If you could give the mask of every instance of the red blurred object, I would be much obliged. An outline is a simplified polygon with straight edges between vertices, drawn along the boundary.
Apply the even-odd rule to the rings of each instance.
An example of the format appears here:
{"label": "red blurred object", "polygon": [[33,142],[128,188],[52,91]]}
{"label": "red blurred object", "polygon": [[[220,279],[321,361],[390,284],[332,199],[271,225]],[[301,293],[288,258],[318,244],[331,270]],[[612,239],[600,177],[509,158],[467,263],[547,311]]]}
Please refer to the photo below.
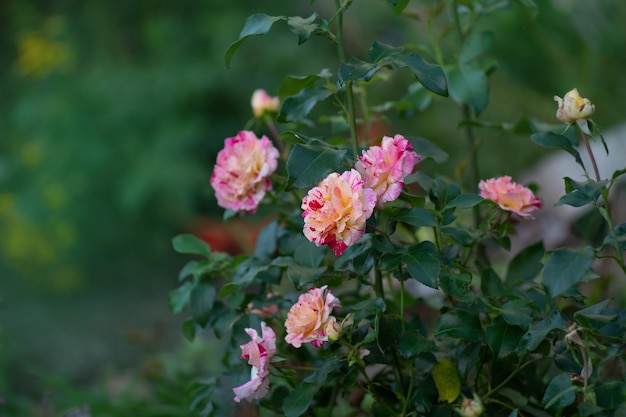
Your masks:
{"label": "red blurred object", "polygon": [[232,255],[236,255],[253,252],[258,235],[263,226],[267,225],[267,221],[255,222],[244,219],[232,219],[225,223],[221,219],[208,217],[198,219],[192,224],[191,233],[207,243],[213,252],[224,252]]}

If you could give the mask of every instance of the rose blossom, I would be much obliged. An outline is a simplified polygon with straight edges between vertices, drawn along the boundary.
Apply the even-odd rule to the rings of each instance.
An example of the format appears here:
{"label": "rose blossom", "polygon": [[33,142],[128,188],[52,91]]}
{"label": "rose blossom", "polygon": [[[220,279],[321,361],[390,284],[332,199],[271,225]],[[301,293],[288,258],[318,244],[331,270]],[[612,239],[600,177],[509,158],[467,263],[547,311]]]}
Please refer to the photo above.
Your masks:
{"label": "rose blossom", "polygon": [[240,386],[232,389],[235,394],[234,402],[240,402],[241,399],[259,399],[265,396],[269,391],[269,364],[276,351],[276,337],[274,331],[262,321],[261,323],[262,337],[259,337],[256,329],[246,328],[245,331],[251,337],[251,341],[244,345],[240,345],[242,352],[241,358],[248,359],[248,363],[252,365],[250,381]]}
{"label": "rose blossom", "polygon": [[576,121],[590,117],[595,112],[595,106],[586,98],[582,98],[576,88],[568,91],[562,100],[559,96],[554,96],[554,100],[558,102],[558,107],[556,115],[558,120],[571,125],[575,120]]}
{"label": "rose blossom", "polygon": [[223,208],[254,214],[258,205],[265,195],[266,191],[271,189],[271,183],[268,177],[276,171],[279,152],[265,135],[259,139],[252,131],[241,131],[234,137],[226,139],[224,148],[218,153],[217,160],[210,182],[215,191],[218,204]]}
{"label": "rose blossom", "polygon": [[493,178],[486,180],[481,180],[479,184],[480,196],[493,201],[499,205],[502,210],[514,212],[522,217],[531,217],[531,213],[541,207],[541,202],[533,193],[530,189],[512,181],[510,176],[503,176],[498,178]]}
{"label": "rose blossom", "polygon": [[376,193],[377,201],[376,207],[381,208],[388,202],[397,199],[403,188],[405,178],[412,173],[415,163],[421,162],[421,157],[413,151],[411,143],[401,135],[397,134],[392,138],[387,136],[383,137],[381,146],[372,146],[359,157],[354,168],[362,175],[365,182],[365,187],[373,189]]}
{"label": "rose blossom", "polygon": [[268,112],[270,113],[277,112],[279,107],[280,102],[278,97],[273,97],[268,94],[265,90],[261,89],[254,90],[251,100],[251,105],[253,113],[255,117],[261,117],[264,113]]}
{"label": "rose blossom", "polygon": [[329,336],[335,341],[339,335],[339,326],[336,322],[336,318],[330,315],[334,307],[340,307],[340,301],[327,289],[327,285],[320,288],[312,288],[306,293],[300,295],[297,303],[292,306],[288,314],[285,324],[287,335],[284,340],[298,349],[304,343],[311,342],[314,347],[321,347],[329,340]]}
{"label": "rose blossom", "polygon": [[354,169],[341,174],[331,173],[315,187],[311,189],[302,201],[303,217],[305,222],[303,232],[307,238],[318,246],[326,244],[331,248],[336,256],[340,256],[346,248],[357,242],[364,234],[366,226],[366,221],[371,215],[376,202],[376,197],[373,190],[364,187],[364,183],[360,174]]}

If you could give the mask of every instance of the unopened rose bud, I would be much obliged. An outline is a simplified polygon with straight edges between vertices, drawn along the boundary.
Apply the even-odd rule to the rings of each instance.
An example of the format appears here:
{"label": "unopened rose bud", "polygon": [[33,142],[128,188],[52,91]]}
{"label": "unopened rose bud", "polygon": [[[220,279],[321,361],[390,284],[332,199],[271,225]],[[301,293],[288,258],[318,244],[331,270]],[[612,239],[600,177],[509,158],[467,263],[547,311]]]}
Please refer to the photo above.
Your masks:
{"label": "unopened rose bud", "polygon": [[338,340],[341,334],[341,326],[338,322],[337,324],[335,317],[331,316],[325,327],[324,332],[327,336],[328,340],[332,342]]}
{"label": "unopened rose bud", "polygon": [[266,113],[273,113],[277,112],[280,104],[278,97],[273,97],[268,94],[264,89],[258,89],[254,91],[251,99],[251,103],[252,109],[254,116],[258,118],[262,116]]}
{"label": "unopened rose bud", "polygon": [[565,341],[570,344],[572,344],[584,347],[584,343],[581,338],[578,332],[578,326],[575,322],[571,322],[566,329]]}
{"label": "unopened rose bud", "polygon": [[586,119],[594,113],[596,107],[586,98],[582,98],[575,87],[572,91],[567,92],[563,99],[557,96],[554,96],[554,100],[558,102],[558,107],[556,117],[558,120],[568,124],[571,124],[577,120]]}
{"label": "unopened rose bud", "polygon": [[362,359],[367,356],[371,353],[371,351],[363,346],[360,346],[359,349],[359,358]]}
{"label": "unopened rose bud", "polygon": [[467,398],[463,400],[459,414],[463,417],[477,417],[483,414],[484,408],[482,403],[479,397],[474,394],[474,399],[469,399]]}

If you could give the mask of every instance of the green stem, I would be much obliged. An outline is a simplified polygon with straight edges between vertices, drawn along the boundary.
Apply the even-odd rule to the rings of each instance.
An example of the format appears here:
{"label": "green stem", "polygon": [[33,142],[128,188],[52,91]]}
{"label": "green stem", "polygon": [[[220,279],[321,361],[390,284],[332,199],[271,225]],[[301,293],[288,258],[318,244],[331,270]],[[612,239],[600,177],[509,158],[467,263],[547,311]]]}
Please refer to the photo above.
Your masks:
{"label": "green stem", "polygon": [[375,274],[375,280],[374,289],[376,294],[378,298],[384,299],[384,290],[382,280],[382,274],[377,264],[374,268]]}
{"label": "green stem", "polygon": [[412,366],[411,370],[411,374],[410,383],[408,390],[407,395],[404,402],[402,411],[401,416],[402,417],[406,416],[407,412],[408,405],[410,401],[412,394],[415,378],[415,370],[413,366]]}
{"label": "green stem", "polygon": [[482,397],[484,402],[485,400],[498,391],[502,388],[523,369],[527,366],[543,358],[537,358],[522,364],[520,361],[514,370],[498,385],[494,388],[492,388]]}
{"label": "green stem", "polygon": [[[617,242],[617,237],[615,232],[610,209],[609,194],[609,187],[605,187],[602,192],[602,196],[605,213],[601,213],[605,219],[609,228],[609,232],[613,240],[613,247],[616,253],[619,265],[624,272],[626,272],[626,266],[624,262],[623,254]],[[592,150],[590,146],[589,139],[586,133],[580,130],[580,134],[584,145],[589,155],[594,171],[595,177],[597,182],[601,181],[599,170]]]}
{"label": "green stem", "polygon": [[400,293],[400,310],[401,326],[403,334],[405,331],[405,324],[404,309],[405,311],[404,302],[404,293],[405,295],[404,280],[400,279],[401,290]]}
{"label": "green stem", "polygon": [[[359,145],[356,130],[356,121],[354,99],[352,80],[346,83],[346,92],[348,108],[348,112],[346,115],[349,124],[352,148],[355,160],[358,156]],[[344,47],[343,30],[343,14],[351,2],[351,0],[346,1],[342,6],[340,0],[335,0],[335,4],[337,11],[336,18],[337,16],[337,35],[336,33],[338,56],[340,64],[347,62]]]}

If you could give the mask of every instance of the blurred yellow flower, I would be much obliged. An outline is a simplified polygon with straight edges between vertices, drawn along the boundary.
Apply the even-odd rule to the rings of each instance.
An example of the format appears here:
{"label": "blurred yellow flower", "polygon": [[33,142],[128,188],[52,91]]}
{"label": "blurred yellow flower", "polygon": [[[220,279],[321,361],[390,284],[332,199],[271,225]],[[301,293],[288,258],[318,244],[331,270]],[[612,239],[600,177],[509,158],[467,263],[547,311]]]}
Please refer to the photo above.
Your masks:
{"label": "blurred yellow flower", "polygon": [[22,76],[43,77],[56,69],[62,69],[67,67],[71,61],[71,51],[67,45],[52,39],[36,31],[31,31],[20,37],[18,44],[18,58],[16,64],[16,70],[18,74]]}

